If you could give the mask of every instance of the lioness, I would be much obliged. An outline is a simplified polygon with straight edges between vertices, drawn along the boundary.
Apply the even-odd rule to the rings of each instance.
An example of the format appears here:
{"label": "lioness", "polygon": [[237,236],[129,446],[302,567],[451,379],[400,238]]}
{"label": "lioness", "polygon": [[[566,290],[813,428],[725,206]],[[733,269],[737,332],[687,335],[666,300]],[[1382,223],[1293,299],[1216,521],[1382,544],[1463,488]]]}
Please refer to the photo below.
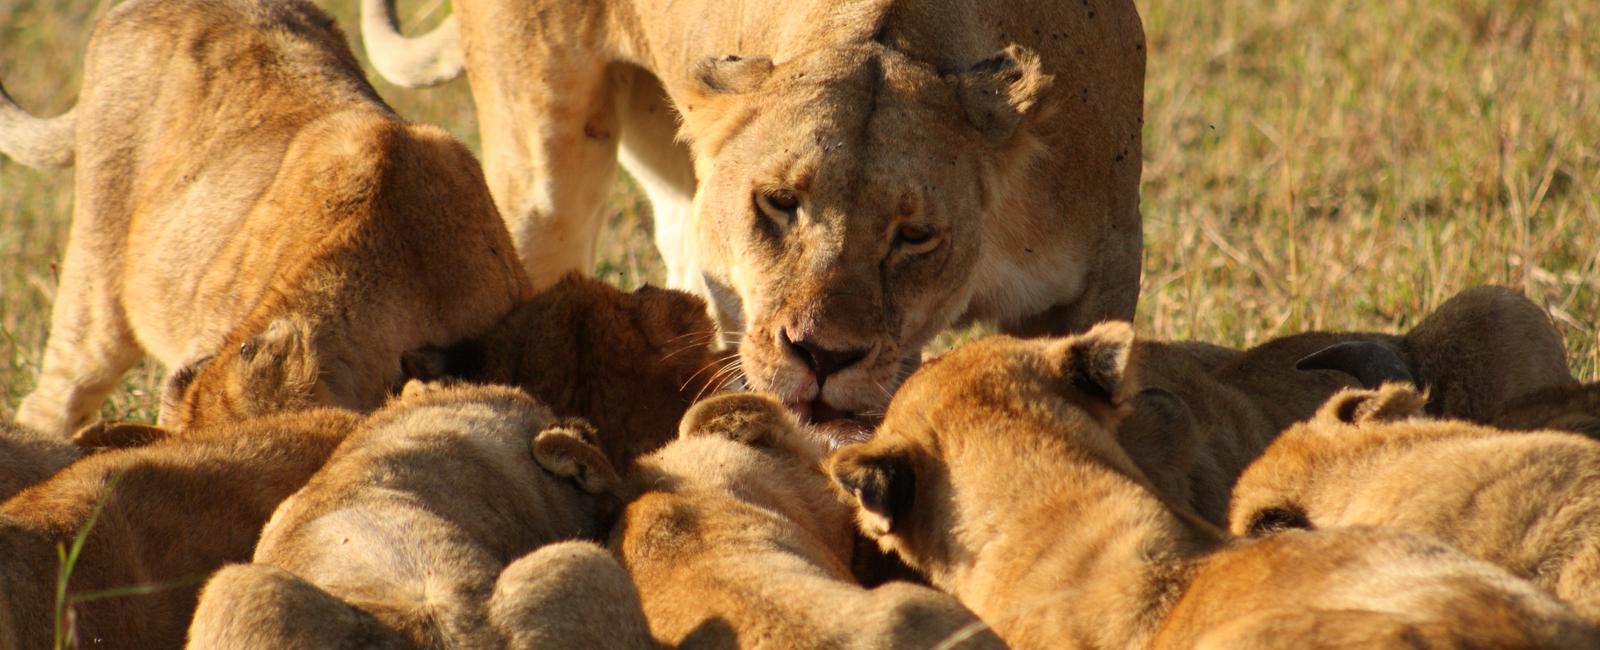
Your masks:
{"label": "lioness", "polygon": [[[543,573],[561,570],[548,556],[527,555],[547,544],[569,539],[602,537],[617,509],[619,480],[584,423],[557,420],[550,411],[513,387],[449,386],[412,381],[397,398],[368,418],[299,492],[285,500],[263,530],[253,561],[287,573],[255,569],[234,571],[208,607],[216,613],[195,624],[195,637],[209,647],[229,648],[248,643],[267,649],[298,643],[313,646],[354,638],[397,639],[422,647],[502,647],[519,638],[543,638],[561,647],[593,646],[636,647],[650,639],[637,600],[611,600],[618,590],[614,576],[597,575],[589,596],[563,603],[529,584],[549,578],[551,586],[565,583]],[[547,624],[579,635],[568,639],[549,639]],[[590,630],[579,624],[609,617],[614,620]],[[317,603],[343,602],[343,607],[324,608]],[[271,595],[263,602],[252,604],[258,593]]]}
{"label": "lioness", "polygon": [[825,446],[802,429],[780,402],[762,394],[742,393],[715,397],[698,403],[684,418],[679,439],[639,461],[628,477],[632,498],[612,533],[611,544],[636,580],[655,639],[673,647],[758,648],[930,648],[949,641],[948,647],[1001,647],[997,639],[977,618],[949,597],[922,586],[895,581],[868,591],[854,582],[850,569],[853,540],[849,506],[830,488],[817,463]]}
{"label": "lioness", "polygon": [[1234,491],[1229,528],[1237,535],[1262,536],[1292,527],[1383,526],[1431,535],[1475,556],[1493,562],[1560,595],[1590,620],[1600,622],[1600,442],[1566,432],[1511,432],[1461,421],[1422,419],[1423,398],[1410,386],[1391,384],[1378,391],[1349,389],[1333,396],[1312,421],[1288,428],[1242,475]]}
{"label": "lioness", "polygon": [[418,43],[398,36],[390,0],[364,0],[363,28],[368,52],[381,72],[400,85],[426,85],[467,71],[477,105],[487,178],[535,284],[549,284],[570,270],[590,270],[605,200],[619,157],[652,201],[656,242],[667,264],[669,286],[695,291],[711,300],[724,333],[738,341],[745,379],[816,420],[880,409],[901,378],[901,369],[938,332],[958,321],[982,319],[1017,333],[1077,331],[1105,318],[1131,318],[1137,300],[1141,238],[1138,198],[1145,54],[1142,24],[1131,0],[1088,3],[818,0],[737,4],[714,0],[647,1],[457,0],[445,25]]}
{"label": "lioness", "polygon": [[490,329],[448,348],[419,351],[407,357],[408,367],[420,378],[454,377],[471,382],[518,386],[561,417],[581,417],[592,424],[613,468],[625,469],[634,458],[657,448],[675,436],[678,422],[694,400],[731,381],[728,359],[718,359],[710,345],[715,333],[702,301],[688,293],[645,286],[629,294],[598,280],[572,274],[515,308]]}
{"label": "lioness", "polygon": [[[46,648],[59,631],[64,648],[73,645],[135,649],[180,647],[204,577],[226,563],[248,560],[263,525],[281,501],[303,485],[360,419],[350,411],[314,409],[184,432],[178,440],[159,440],[137,448],[105,450],[71,464],[48,479],[24,489],[0,506],[0,648]],[[82,600],[68,614],[55,612],[57,578],[65,569],[58,560],[58,545],[69,549],[85,530],[84,545],[70,573],[66,596]],[[89,600],[102,591],[136,587],[151,591]],[[146,425],[132,425],[140,436]]]}
{"label": "lioness", "polygon": [[1075,338],[1029,341],[994,336],[962,347],[922,367],[897,394],[874,440],[840,449],[827,461],[827,472],[858,504],[858,526],[971,608],[1008,643],[1018,648],[1272,648],[1351,647],[1594,647],[1600,636],[1552,596],[1498,568],[1421,537],[1382,529],[1302,531],[1257,542],[1229,543],[1223,532],[1164,500],[1118,442],[1117,429],[1139,389],[1136,345],[1127,323],[1107,323]]}
{"label": "lioness", "polygon": [[[192,393],[211,396],[217,417],[249,416],[270,401],[238,402],[233,376],[256,352],[252,340],[278,318],[303,321],[323,364],[313,372],[315,401],[359,409],[375,408],[402,380],[401,354],[426,345],[443,345],[489,326],[530,290],[471,152],[440,129],[404,122],[374,92],[331,18],[305,0],[133,0],[113,8],[99,23],[89,46],[76,119],[76,141],[57,145],[72,150],[76,164],[75,211],[38,385],[18,409],[20,424],[63,434],[86,425],[121,374],[147,352],[172,369],[211,356],[193,379]],[[19,137],[70,134],[47,123],[0,121],[0,150]],[[183,428],[200,420],[163,413],[162,422]]]}

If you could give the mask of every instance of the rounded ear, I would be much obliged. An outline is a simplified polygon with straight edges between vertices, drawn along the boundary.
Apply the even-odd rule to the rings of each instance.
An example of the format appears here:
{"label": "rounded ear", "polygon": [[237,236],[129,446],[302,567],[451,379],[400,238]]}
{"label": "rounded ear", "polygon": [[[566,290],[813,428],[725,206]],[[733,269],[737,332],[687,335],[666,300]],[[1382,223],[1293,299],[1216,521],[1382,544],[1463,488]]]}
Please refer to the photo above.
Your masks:
{"label": "rounded ear", "polygon": [[846,446],[834,453],[827,462],[826,471],[834,483],[856,500],[858,525],[863,534],[874,539],[893,532],[897,523],[902,525],[911,513],[915,496],[915,474],[908,452],[890,449],[869,442],[861,444]]}
{"label": "rounded ear", "polygon": [[140,447],[169,437],[173,435],[167,430],[158,426],[136,423],[109,423],[102,421],[81,429],[72,438],[72,444],[78,449],[84,451],[96,451]]}
{"label": "rounded ear", "polygon": [[169,374],[163,384],[160,401],[161,405],[160,412],[168,417],[178,412],[184,402],[188,390],[201,370],[214,356],[208,355],[184,364]]}
{"label": "rounded ear", "polygon": [[693,65],[691,75],[699,93],[706,96],[750,93],[760,88],[772,74],[774,66],[771,59],[765,56],[744,57],[731,54],[702,58]]}
{"label": "rounded ear", "polygon": [[1333,370],[1343,372],[1354,377],[1366,388],[1375,389],[1386,383],[1393,382],[1416,383],[1407,365],[1398,352],[1389,346],[1375,341],[1345,341],[1328,346],[1299,359],[1294,367],[1299,370]]}
{"label": "rounded ear", "polygon": [[799,426],[794,417],[783,404],[773,397],[764,393],[729,393],[711,397],[697,403],[686,412],[679,425],[679,437],[716,436],[755,446],[777,447],[787,438],[795,433]]}
{"label": "rounded ear", "polygon": [[1001,146],[1011,141],[1025,121],[1038,115],[1037,104],[1054,78],[1043,72],[1039,57],[1031,50],[1016,43],[993,55],[975,63],[967,70],[952,76],[958,98],[968,120],[991,145]]}
{"label": "rounded ear", "polygon": [[706,303],[700,298],[683,291],[659,288],[647,284],[639,287],[633,293],[639,303],[645,326],[645,334],[651,345],[657,349],[669,353],[684,349],[708,348],[716,335],[715,325],[711,322]]}
{"label": "rounded ear", "polygon": [[533,455],[536,462],[543,468],[556,476],[573,479],[584,491],[594,495],[615,492],[622,483],[614,468],[596,444],[593,429],[584,421],[573,419],[565,419],[551,425],[537,434],[533,442]]}
{"label": "rounded ear", "polygon": [[1096,325],[1084,334],[1067,338],[1054,345],[1052,361],[1065,381],[1087,397],[1113,405],[1120,405],[1128,401],[1138,390],[1133,368],[1134,334],[1131,324],[1124,321],[1107,321]]}
{"label": "rounded ear", "polygon": [[1335,393],[1318,411],[1316,419],[1320,421],[1359,425],[1369,423],[1401,421],[1421,415],[1427,399],[1409,384],[1392,383],[1376,390],[1347,388]]}

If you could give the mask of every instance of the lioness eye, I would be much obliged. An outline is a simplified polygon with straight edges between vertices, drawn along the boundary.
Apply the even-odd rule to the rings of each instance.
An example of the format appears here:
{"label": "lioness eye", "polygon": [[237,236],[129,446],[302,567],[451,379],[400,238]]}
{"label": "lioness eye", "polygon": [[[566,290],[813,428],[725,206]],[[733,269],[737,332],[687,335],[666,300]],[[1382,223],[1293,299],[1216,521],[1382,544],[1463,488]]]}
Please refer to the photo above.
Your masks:
{"label": "lioness eye", "polygon": [[798,198],[792,191],[786,190],[780,190],[764,195],[770,206],[778,211],[792,213],[798,208]]}
{"label": "lioness eye", "polygon": [[765,191],[758,191],[755,196],[755,202],[759,211],[765,218],[762,223],[774,237],[782,237],[782,229],[788,227],[795,220],[799,206],[800,200],[797,194],[791,190],[783,189]]}
{"label": "lioness eye", "polygon": [[895,240],[896,244],[915,246],[926,243],[933,238],[935,231],[933,227],[925,224],[918,224],[906,223],[900,225],[896,231]]}

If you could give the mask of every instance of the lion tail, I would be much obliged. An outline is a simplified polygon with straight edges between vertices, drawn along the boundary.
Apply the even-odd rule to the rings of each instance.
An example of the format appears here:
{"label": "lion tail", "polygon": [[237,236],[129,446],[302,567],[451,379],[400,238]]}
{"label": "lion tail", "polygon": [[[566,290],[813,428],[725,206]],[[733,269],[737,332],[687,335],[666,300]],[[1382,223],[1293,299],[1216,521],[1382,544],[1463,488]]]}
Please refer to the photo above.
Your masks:
{"label": "lion tail", "polygon": [[37,168],[59,168],[72,166],[75,156],[76,107],[57,117],[45,119],[35,117],[19,107],[0,83],[0,153],[23,164]]}
{"label": "lion tail", "polygon": [[364,46],[370,60],[380,75],[393,84],[409,88],[420,88],[447,82],[461,75],[464,70],[464,61],[460,40],[460,31],[456,17],[453,13],[431,32],[414,38],[405,36],[399,32],[394,0],[361,0],[361,28]]}

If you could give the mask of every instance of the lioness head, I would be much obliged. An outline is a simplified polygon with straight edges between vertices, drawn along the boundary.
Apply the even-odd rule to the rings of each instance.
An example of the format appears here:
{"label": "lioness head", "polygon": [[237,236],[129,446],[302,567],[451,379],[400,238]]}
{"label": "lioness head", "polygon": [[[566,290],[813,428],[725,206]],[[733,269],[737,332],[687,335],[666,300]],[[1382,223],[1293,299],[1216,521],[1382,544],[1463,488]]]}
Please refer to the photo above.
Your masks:
{"label": "lioness head", "polygon": [[160,423],[167,428],[186,429],[224,421],[240,420],[280,411],[298,410],[320,404],[333,403],[327,388],[320,380],[320,364],[314,348],[313,334],[308,323],[297,315],[292,314],[273,321],[259,333],[209,356],[176,369],[169,377],[163,389]]}
{"label": "lioness head", "polygon": [[[831,478],[857,502],[860,530],[945,587],[950,565],[967,561],[995,533],[996,517],[1017,516],[1007,508],[1041,490],[1073,482],[1070,473],[1110,471],[1147,485],[1147,479],[1117,442],[1116,432],[1138,387],[1131,373],[1132,331],[1126,322],[1100,324],[1082,336],[1051,340],[1023,340],[994,336],[963,346],[923,366],[896,395],[874,440],[841,448],[826,463]],[[1082,463],[1061,464],[1063,454]]]}
{"label": "lioness head", "polygon": [[785,61],[732,55],[703,60],[695,68],[691,96],[679,102],[701,182],[694,202],[698,257],[725,331],[742,334],[739,351],[749,386],[774,393],[803,416],[817,421],[881,408],[901,379],[902,368],[932,337],[966,311],[985,245],[987,215],[1003,210],[1008,172],[1025,164],[1035,146],[1029,130],[1038,117],[1035,103],[1050,80],[1031,51],[1015,45],[984,59],[937,68],[876,44],[819,48]]}

